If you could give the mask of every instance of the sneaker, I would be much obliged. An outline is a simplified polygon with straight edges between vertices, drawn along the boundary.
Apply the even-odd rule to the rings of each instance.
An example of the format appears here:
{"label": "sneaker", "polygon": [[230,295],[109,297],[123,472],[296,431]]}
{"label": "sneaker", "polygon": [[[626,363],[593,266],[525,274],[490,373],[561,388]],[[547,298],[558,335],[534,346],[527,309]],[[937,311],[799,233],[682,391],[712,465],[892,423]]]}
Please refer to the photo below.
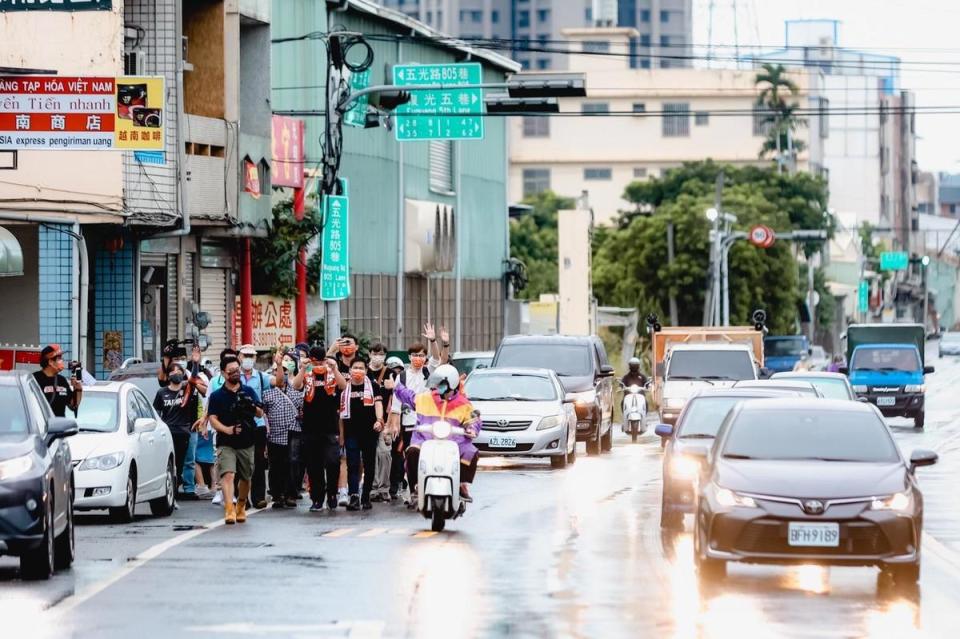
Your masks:
{"label": "sneaker", "polygon": [[196,492],[184,492],[179,494],[177,498],[182,501],[197,501],[199,498]]}
{"label": "sneaker", "polygon": [[296,508],[297,506],[297,501],[294,499],[290,498],[286,498],[283,502],[287,509],[288,508]]}
{"label": "sneaker", "polygon": [[320,502],[314,501],[309,509],[309,512],[318,512],[322,511],[322,503]]}
{"label": "sneaker", "polygon": [[389,494],[389,499],[392,503],[392,501],[396,501],[400,498],[397,492],[391,491]]}
{"label": "sneaker", "polygon": [[281,500],[277,500],[279,501],[273,501],[272,505],[272,509],[285,509],[286,505],[285,501]]}
{"label": "sneaker", "polygon": [[376,493],[371,496],[369,500],[372,502],[381,502],[385,501],[384,497],[381,493]]}
{"label": "sneaker", "polygon": [[348,506],[350,499],[345,489],[338,494],[338,506]]}
{"label": "sneaker", "polygon": [[361,507],[360,499],[359,495],[351,495],[349,498],[348,504],[345,508],[349,511],[359,511]]}
{"label": "sneaker", "polygon": [[198,487],[196,493],[197,498],[203,500],[209,500],[215,494],[209,488],[203,487]]}
{"label": "sneaker", "polygon": [[327,504],[330,511],[335,511],[338,506],[338,500],[336,496],[330,496],[327,500]]}
{"label": "sneaker", "polygon": [[267,504],[268,503],[266,499],[262,499],[258,501],[257,501],[255,505],[256,509],[261,509],[266,508]]}
{"label": "sneaker", "polygon": [[212,499],[212,505],[223,505],[223,494],[221,490],[217,490],[215,494]]}
{"label": "sneaker", "polygon": [[361,503],[361,508],[364,510],[371,510],[372,508],[372,504],[370,500],[362,500]]}

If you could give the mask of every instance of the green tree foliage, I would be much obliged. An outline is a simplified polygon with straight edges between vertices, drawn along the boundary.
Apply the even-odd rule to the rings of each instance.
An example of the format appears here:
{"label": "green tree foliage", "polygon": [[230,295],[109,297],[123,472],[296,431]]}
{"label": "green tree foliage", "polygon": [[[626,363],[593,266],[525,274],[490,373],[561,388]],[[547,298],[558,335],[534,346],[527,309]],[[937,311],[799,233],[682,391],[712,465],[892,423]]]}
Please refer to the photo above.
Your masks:
{"label": "green tree foliage", "polygon": [[[266,238],[258,238],[253,241],[251,249],[254,264],[252,285],[255,292],[289,299],[296,296],[295,261],[298,257],[299,249],[320,233],[321,227],[320,214],[315,207],[308,206],[303,219],[298,222],[293,215],[293,200],[284,200],[274,205],[272,218]],[[308,258],[307,267],[308,294],[316,294],[319,281],[320,253],[319,250]]]}
{"label": "green tree foliage", "polygon": [[530,213],[510,221],[510,234],[511,256],[522,260],[527,267],[528,283],[524,290],[517,292],[517,298],[535,300],[543,293],[557,293],[558,287],[557,210],[572,209],[575,201],[571,198],[560,197],[549,190],[526,199],[524,203],[534,207]]}
{"label": "green tree foliage", "polygon": [[787,75],[787,71],[783,66],[765,63],[755,77],[755,85],[759,86],[763,85],[756,102],[757,106],[762,107],[767,114],[765,121],[770,127],[759,154],[761,158],[768,157],[773,153],[776,159],[786,152],[794,156],[806,148],[805,143],[794,136],[799,128],[806,125],[806,120],[795,114],[799,106],[796,102],[787,103],[787,98],[798,93],[798,87]]}
{"label": "green tree foliage", "polygon": [[[642,313],[655,312],[663,319],[668,318],[668,298],[672,292],[677,298],[681,325],[701,324],[709,263],[709,224],[703,212],[713,205],[716,177],[723,169],[723,210],[737,214],[736,230],[746,230],[755,224],[764,224],[781,231],[796,228],[832,230],[832,220],[825,214],[827,195],[823,181],[805,174],[778,174],[772,169],[724,166],[708,161],[691,163],[667,173],[666,177],[628,185],[624,197],[636,207],[621,216],[619,228],[597,232],[594,243],[594,291],[602,304],[638,307]],[[730,251],[730,294],[732,323],[746,323],[753,309],[766,308],[771,331],[791,333],[795,329],[800,292],[793,244],[780,241],[769,249],[759,249],[746,242],[737,242]],[[672,221],[675,229],[675,263],[667,264],[667,223]]]}

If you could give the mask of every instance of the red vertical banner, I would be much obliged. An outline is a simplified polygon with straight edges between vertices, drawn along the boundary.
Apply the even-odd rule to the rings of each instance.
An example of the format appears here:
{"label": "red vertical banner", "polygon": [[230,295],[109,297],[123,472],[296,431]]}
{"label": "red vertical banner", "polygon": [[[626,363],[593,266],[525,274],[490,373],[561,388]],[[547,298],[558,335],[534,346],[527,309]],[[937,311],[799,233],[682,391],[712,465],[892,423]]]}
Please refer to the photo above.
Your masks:
{"label": "red vertical banner", "polygon": [[304,165],[305,159],[304,150],[305,124],[302,120],[281,116],[272,116],[272,144],[271,177],[273,186],[282,186],[300,189],[304,188]]}

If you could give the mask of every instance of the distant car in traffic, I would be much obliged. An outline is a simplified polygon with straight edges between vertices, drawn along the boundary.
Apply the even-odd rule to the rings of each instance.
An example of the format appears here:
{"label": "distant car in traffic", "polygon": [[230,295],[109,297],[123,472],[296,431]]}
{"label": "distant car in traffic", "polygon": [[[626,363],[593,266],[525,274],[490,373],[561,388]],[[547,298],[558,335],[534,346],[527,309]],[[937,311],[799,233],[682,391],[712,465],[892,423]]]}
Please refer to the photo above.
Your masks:
{"label": "distant car in traffic", "polygon": [[942,358],[946,355],[953,356],[960,355],[960,332],[944,332],[940,338],[938,348],[938,356]]}
{"label": "distant car in traffic", "polygon": [[666,528],[682,527],[684,513],[693,513],[696,499],[696,484],[700,474],[704,457],[729,412],[737,403],[754,399],[801,396],[799,392],[777,389],[768,390],[723,388],[700,391],[689,399],[675,426],[660,424],[655,429],[656,433],[665,439],[661,507],[661,527]]}
{"label": "distant car in traffic", "polygon": [[74,531],[73,508],[74,481],[70,449],[64,439],[77,434],[77,423],[71,418],[61,418],[54,415],[40,388],[30,374],[23,371],[0,372],[0,554],[19,556],[21,576],[25,579],[48,579],[55,570],[69,568],[74,560]]}
{"label": "distant car in traffic", "polygon": [[800,380],[768,379],[766,380],[748,380],[735,383],[732,388],[739,389],[756,389],[760,390],[769,389],[777,389],[795,392],[804,395],[819,398],[825,397],[822,392],[809,382]]}
{"label": "distant car in traffic", "polygon": [[572,394],[577,418],[577,441],[585,441],[588,455],[612,450],[613,436],[614,367],[609,363],[603,343],[598,336],[565,336],[561,335],[531,336],[514,335],[503,338],[495,355],[492,367],[533,367],[544,368],[554,371],[568,394]]}
{"label": "distant car in traffic", "polygon": [[771,380],[798,381],[808,382],[818,389],[825,398],[831,399],[858,400],[846,376],[840,373],[820,372],[783,372],[772,375]]}
{"label": "distant car in traffic", "polygon": [[835,565],[874,565],[891,574],[896,583],[916,583],[920,572],[923,502],[914,469],[937,462],[937,453],[916,449],[907,462],[901,455],[887,425],[877,408],[860,402],[834,400],[772,399],[743,402],[732,409],[707,456],[695,513],[694,552],[700,575],[708,578],[724,575],[728,561],[759,563],[819,563]]}
{"label": "distant car in traffic", "polygon": [[553,371],[545,369],[515,368],[476,369],[466,381],[466,392],[474,407],[481,413],[482,429],[474,443],[482,454],[533,457],[549,457],[553,468],[562,468],[576,459],[576,430],[577,422],[572,396],[568,398],[559,379]]}
{"label": "distant car in traffic", "polygon": [[155,516],[169,516],[174,510],[176,482],[173,441],[169,430],[156,413],[146,394],[130,382],[108,382],[84,389],[83,404],[78,416],[79,434],[69,440],[74,466],[76,489],[75,509],[80,510],[108,509],[112,517],[121,522],[132,521],[137,503],[149,503],[151,511]]}
{"label": "distant car in traffic", "polygon": [[468,375],[474,370],[490,367],[494,357],[495,351],[465,351],[452,354],[450,358],[450,362],[462,375]]}

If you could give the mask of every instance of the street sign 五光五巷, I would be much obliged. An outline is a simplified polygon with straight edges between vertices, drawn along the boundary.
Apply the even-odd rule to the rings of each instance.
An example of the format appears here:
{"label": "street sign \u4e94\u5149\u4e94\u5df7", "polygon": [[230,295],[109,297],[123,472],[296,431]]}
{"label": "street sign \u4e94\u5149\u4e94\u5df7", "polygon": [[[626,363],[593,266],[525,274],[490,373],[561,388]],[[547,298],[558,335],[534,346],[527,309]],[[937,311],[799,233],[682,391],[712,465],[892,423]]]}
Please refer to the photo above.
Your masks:
{"label": "street sign \u4e94\u5149\u4e94\u5df7", "polygon": [[450,63],[452,64],[396,65],[393,69],[393,84],[399,88],[407,86],[438,85],[437,89],[411,91],[411,101],[396,108],[396,139],[400,141],[435,140],[475,140],[484,138],[483,114],[484,106],[482,88],[469,86],[482,84],[482,65],[478,63]]}

